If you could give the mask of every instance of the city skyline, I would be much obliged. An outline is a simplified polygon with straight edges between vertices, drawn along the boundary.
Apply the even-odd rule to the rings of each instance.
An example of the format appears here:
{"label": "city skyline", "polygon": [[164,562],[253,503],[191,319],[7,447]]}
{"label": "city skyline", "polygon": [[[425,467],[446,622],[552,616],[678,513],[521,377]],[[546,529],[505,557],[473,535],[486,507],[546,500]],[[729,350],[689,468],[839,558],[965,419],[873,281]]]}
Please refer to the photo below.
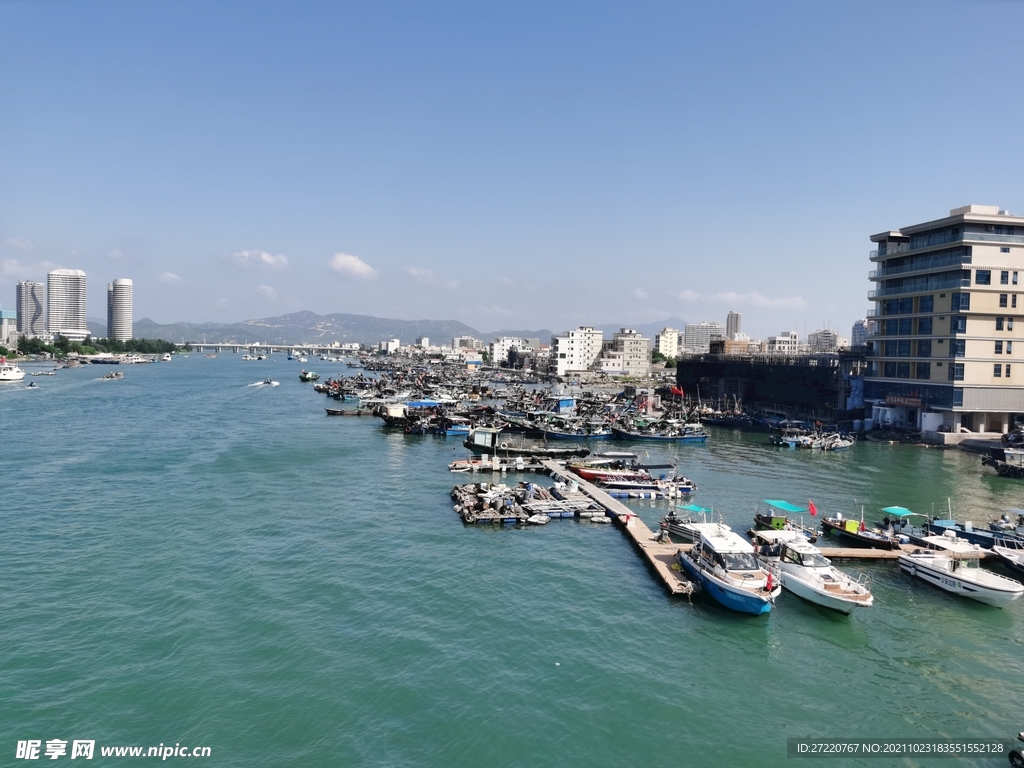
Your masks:
{"label": "city skyline", "polygon": [[[131,272],[137,288],[136,316],[163,322],[239,321],[303,310],[401,318],[450,317],[479,328],[573,328],[584,322],[639,324],[673,316],[692,323],[738,310],[751,337],[832,326],[845,334],[866,309],[868,234],[963,204],[998,204],[1018,213],[1022,206],[1017,166],[997,153],[982,153],[967,165],[934,163],[963,144],[959,127],[945,120],[919,126],[885,117],[911,93],[933,102],[958,91],[1001,106],[1003,118],[986,126],[986,145],[1015,147],[1021,106],[1005,98],[1002,80],[977,73],[1014,71],[1020,4],[978,3],[979,14],[998,19],[983,39],[960,35],[963,3],[823,5],[807,3],[692,7],[653,2],[637,10],[610,5],[466,9],[462,6],[327,8],[296,15],[293,6],[154,2],[138,8],[103,0],[88,5],[2,4],[0,17],[9,33],[1,97],[9,107],[0,138],[11,151],[0,184],[0,289],[9,303],[18,280],[41,280],[51,268],[80,268],[95,276]],[[90,283],[89,306],[102,307],[104,280]],[[941,54],[954,47],[971,66]],[[886,56],[864,56],[865,40]],[[238,28],[239,35],[217,36],[220,27]],[[864,130],[882,120],[886,131]]]}

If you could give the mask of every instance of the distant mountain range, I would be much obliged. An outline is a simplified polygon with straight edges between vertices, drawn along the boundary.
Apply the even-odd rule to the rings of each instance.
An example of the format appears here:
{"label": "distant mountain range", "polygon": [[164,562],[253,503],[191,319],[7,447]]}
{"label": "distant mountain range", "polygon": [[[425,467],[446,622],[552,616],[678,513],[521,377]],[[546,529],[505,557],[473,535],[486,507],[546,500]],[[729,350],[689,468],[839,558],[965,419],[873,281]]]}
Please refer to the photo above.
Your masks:
{"label": "distant mountain range", "polygon": [[[250,320],[238,323],[182,323],[160,324],[146,318],[134,321],[134,336],[138,338],[157,338],[178,343],[184,341],[218,343],[318,344],[334,342],[356,342],[369,345],[385,339],[397,337],[404,343],[412,343],[417,337],[426,336],[435,344],[447,343],[455,336],[472,336],[487,342],[502,336],[538,338],[546,344],[554,334],[549,330],[500,329],[492,332],[482,332],[458,321],[448,320],[425,320],[409,321],[339,313],[324,315],[305,311],[275,317]],[[661,322],[627,326],[652,337],[666,326],[682,329],[684,321],[673,318]],[[90,332],[97,338],[107,335],[104,320],[88,319]],[[624,324],[595,325],[608,337],[619,330]]]}

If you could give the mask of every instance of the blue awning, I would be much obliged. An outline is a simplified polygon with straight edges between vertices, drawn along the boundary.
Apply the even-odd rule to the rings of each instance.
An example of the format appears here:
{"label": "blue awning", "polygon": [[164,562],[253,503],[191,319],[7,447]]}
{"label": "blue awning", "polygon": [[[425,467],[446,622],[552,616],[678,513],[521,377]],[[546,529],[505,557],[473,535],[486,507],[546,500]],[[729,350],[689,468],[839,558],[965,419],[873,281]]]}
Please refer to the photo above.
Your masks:
{"label": "blue awning", "polygon": [[770,500],[766,499],[762,500],[766,505],[785,512],[800,513],[804,513],[808,511],[806,507],[795,505],[783,500]]}
{"label": "blue awning", "polygon": [[412,408],[416,408],[435,407],[441,404],[437,401],[429,400],[420,400],[416,401],[411,401],[406,403],[406,406]]}

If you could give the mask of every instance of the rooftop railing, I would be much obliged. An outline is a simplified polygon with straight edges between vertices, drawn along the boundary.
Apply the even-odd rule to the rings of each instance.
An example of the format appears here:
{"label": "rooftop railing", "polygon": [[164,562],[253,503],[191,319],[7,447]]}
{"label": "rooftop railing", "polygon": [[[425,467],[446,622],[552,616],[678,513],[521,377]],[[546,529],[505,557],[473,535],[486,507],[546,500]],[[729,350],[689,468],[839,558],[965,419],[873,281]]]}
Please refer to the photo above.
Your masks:
{"label": "rooftop railing", "polygon": [[901,286],[876,289],[868,292],[868,300],[886,296],[957,288],[970,286],[970,279],[959,279],[940,281],[916,281]]}

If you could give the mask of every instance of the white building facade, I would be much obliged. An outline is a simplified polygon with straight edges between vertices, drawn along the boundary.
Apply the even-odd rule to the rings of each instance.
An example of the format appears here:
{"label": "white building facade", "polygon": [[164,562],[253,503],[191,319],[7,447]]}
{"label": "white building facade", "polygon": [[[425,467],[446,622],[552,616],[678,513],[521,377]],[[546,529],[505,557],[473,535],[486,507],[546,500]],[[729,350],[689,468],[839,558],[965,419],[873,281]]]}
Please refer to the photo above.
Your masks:
{"label": "white building facade", "polygon": [[851,342],[851,347],[859,347],[863,346],[868,342],[869,332],[868,320],[866,318],[855,321],[852,327]]}
{"label": "white building facade", "polygon": [[845,348],[849,348],[849,340],[845,337],[830,329],[824,329],[812,333],[808,335],[807,347],[810,353],[833,353]]}
{"label": "white building facade", "polygon": [[49,272],[47,282],[47,331],[51,334],[60,334],[74,341],[84,340],[89,334],[86,316],[87,293],[86,288],[86,274],[83,270],[59,269]]}
{"label": "white building facade", "polygon": [[767,341],[766,346],[766,352],[770,354],[796,354],[800,352],[799,339],[798,331],[785,331],[776,336],[770,336]]}
{"label": "white building facade", "polygon": [[685,324],[684,329],[684,335],[683,348],[688,352],[705,353],[709,351],[710,343],[713,339],[724,338],[726,329],[724,324],[717,322],[705,322],[693,324]]}
{"label": "white building facade", "polygon": [[133,284],[131,279],[117,279],[108,285],[107,294],[107,338],[122,341],[133,339]]}
{"label": "white building facade", "polygon": [[682,346],[683,336],[678,330],[670,327],[662,328],[660,333],[655,335],[654,345],[654,349],[666,357],[674,358],[678,356]]}
{"label": "white building facade", "polygon": [[581,372],[591,370],[601,354],[603,342],[603,332],[592,327],[581,326],[577,329],[552,337],[550,359],[549,365],[557,375],[561,376],[571,372]]}

